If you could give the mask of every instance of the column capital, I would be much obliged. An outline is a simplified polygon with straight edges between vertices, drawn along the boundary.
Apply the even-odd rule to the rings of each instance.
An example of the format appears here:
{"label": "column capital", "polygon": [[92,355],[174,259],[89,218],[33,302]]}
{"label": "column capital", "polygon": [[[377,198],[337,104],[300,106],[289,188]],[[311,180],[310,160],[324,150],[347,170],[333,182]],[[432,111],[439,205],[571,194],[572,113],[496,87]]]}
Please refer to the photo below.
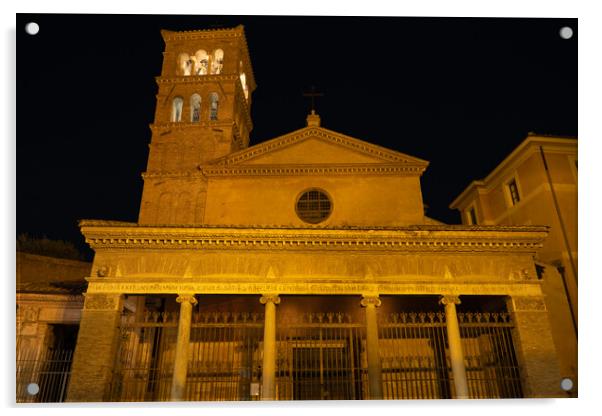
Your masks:
{"label": "column capital", "polygon": [[260,304],[272,303],[276,305],[280,303],[281,300],[278,294],[263,294],[260,299]]}
{"label": "column capital", "polygon": [[179,294],[177,298],[176,297],[176,302],[179,303],[188,302],[193,305],[196,305],[198,302],[195,297],[194,294]]}
{"label": "column capital", "polygon": [[460,295],[441,295],[440,300],[439,298],[439,303],[444,305],[453,304],[457,305],[462,303],[461,302],[459,296]]}
{"label": "column capital", "polygon": [[375,307],[379,307],[382,303],[378,295],[363,295],[360,305],[363,307],[367,307],[371,305]]}

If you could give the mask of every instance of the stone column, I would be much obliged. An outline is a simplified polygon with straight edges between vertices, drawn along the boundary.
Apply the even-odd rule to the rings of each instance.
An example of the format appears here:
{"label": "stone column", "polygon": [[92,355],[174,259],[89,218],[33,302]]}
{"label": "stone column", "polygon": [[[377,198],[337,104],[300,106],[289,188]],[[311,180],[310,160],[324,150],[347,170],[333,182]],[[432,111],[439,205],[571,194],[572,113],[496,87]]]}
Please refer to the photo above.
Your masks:
{"label": "stone column", "polygon": [[264,347],[263,354],[262,381],[262,400],[275,400],[275,384],[276,362],[276,305],[280,303],[280,299],[278,295],[273,294],[269,295],[264,295],[260,298],[260,302],[265,305],[264,337],[263,342]]}
{"label": "stone column", "polygon": [[380,306],[381,302],[378,296],[363,296],[361,302],[361,306],[365,308],[366,320],[366,335],[369,387],[370,399],[379,400],[383,400],[382,375],[381,362],[379,352],[379,340],[376,308]]}
{"label": "stone column", "polygon": [[459,296],[451,295],[445,295],[440,298],[440,303],[444,305],[445,309],[447,332],[448,341],[451,359],[451,363],[455,389],[455,393],[457,399],[469,399],[467,378],[458,320],[456,310],[456,304],[460,304]]}
{"label": "stone column", "polygon": [[108,387],[111,382],[119,333],[120,316],[123,308],[123,294],[86,293],[85,299],[72,366],[66,401],[71,402],[98,402],[107,400]]}
{"label": "stone column", "polygon": [[174,367],[171,391],[171,401],[181,401],[185,399],[187,370],[188,364],[188,355],[190,335],[192,311],[193,306],[198,302],[193,294],[182,294],[177,297],[176,301],[181,304],[180,308],[177,338],[175,353]]}
{"label": "stone column", "polygon": [[552,397],[567,397],[566,393],[559,388],[561,379],[557,354],[551,331],[546,305],[542,296],[513,296],[508,298],[507,308],[511,315],[511,319],[514,324],[513,337],[516,355],[519,363],[524,396],[529,398]]}

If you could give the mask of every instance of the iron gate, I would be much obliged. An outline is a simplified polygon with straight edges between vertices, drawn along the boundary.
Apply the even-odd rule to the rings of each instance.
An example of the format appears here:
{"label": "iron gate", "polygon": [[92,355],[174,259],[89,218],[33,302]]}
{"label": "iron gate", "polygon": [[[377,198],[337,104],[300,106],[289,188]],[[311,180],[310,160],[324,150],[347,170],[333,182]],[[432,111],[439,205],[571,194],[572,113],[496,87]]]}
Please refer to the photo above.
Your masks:
{"label": "iron gate", "polygon": [[178,315],[174,312],[152,312],[148,311],[143,314],[126,314],[122,316],[119,341],[116,358],[116,363],[110,390],[110,401],[170,401],[171,382],[172,378],[177,330]]}
{"label": "iron gate", "polygon": [[277,328],[277,400],[347,400],[364,398],[367,383],[365,347],[365,332],[364,325],[357,322],[353,322],[350,315],[342,313],[307,313],[298,318],[288,316],[280,319]]}
{"label": "iron gate", "polygon": [[515,352],[512,337],[513,324],[509,313],[458,313],[458,317],[465,361],[470,398],[519,398],[523,397],[519,367]]}
{"label": "iron gate", "polygon": [[[259,390],[251,388],[259,383],[263,333],[263,316],[259,314],[216,312],[201,313],[196,310],[192,316],[186,389],[186,400],[199,401],[250,400],[257,398]],[[110,401],[169,401],[170,397],[177,337],[178,312],[147,312],[140,318],[133,314],[123,315],[121,323],[121,333],[116,362],[110,393]]]}
{"label": "iron gate", "polygon": [[[379,324],[380,335],[379,342],[383,380],[383,393],[385,399],[435,399],[456,397],[448,344],[445,317],[444,312],[410,312],[391,314]],[[458,317],[470,398],[523,398],[519,368],[512,339],[512,322],[508,313],[469,313],[458,313]]]}
{"label": "iron gate", "polygon": [[37,351],[33,350],[28,350],[20,352],[17,357],[16,366],[16,401],[20,403],[43,402],[62,402],[65,400],[72,362],[73,350],[51,349],[38,356]]}
{"label": "iron gate", "polygon": [[385,399],[436,399],[452,397],[451,368],[448,354],[446,350],[446,338],[445,315],[441,312],[410,312],[391,314],[379,323],[379,348],[381,359],[383,386],[383,395]]}
{"label": "iron gate", "polygon": [[[278,400],[348,400],[369,398],[368,387],[365,324],[342,312],[308,313],[301,316],[278,316],[277,331],[276,395]],[[262,314],[194,311],[192,318],[186,391],[186,400],[218,401],[223,400],[256,400],[260,398],[261,370],[263,346],[263,318]],[[444,312],[404,312],[391,314],[379,321],[379,348],[382,370],[383,394],[385,399],[431,399],[455,397]],[[110,401],[164,401],[170,399],[178,318],[177,312],[148,312],[142,315],[123,315],[116,364],[110,390]],[[458,313],[470,398],[501,398],[522,397],[521,378],[512,339],[512,324],[509,313]]]}
{"label": "iron gate", "polygon": [[194,313],[191,329],[188,372],[186,386],[186,399],[197,401],[212,401],[253,400],[258,399],[263,346],[263,315],[255,313],[208,312],[210,313]]}

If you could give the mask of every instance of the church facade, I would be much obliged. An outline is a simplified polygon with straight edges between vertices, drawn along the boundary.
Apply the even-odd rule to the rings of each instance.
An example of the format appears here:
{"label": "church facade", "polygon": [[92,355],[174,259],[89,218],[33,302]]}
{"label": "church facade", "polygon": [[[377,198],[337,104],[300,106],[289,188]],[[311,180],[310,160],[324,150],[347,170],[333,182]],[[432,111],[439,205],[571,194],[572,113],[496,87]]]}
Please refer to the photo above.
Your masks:
{"label": "church facade", "polygon": [[316,112],[307,115],[307,127],[250,147],[252,93],[256,86],[242,26],[232,29],[162,33],[166,45],[162,73],[158,78],[157,105],[138,223],[82,219],[80,229],[96,253],[88,281],[66,401],[146,401],[376,399],[567,397],[560,389],[559,363],[544,295],[534,259],[550,232],[547,225],[445,225],[425,216],[419,178],[428,165],[426,161],[323,128]]}

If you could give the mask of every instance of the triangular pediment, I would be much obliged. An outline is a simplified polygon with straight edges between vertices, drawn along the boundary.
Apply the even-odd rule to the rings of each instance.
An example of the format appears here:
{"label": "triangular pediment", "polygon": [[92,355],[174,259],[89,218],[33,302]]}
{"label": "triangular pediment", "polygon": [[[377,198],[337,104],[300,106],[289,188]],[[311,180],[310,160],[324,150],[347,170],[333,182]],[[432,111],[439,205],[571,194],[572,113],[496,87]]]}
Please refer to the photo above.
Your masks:
{"label": "triangular pediment", "polygon": [[273,166],[310,165],[346,166],[353,165],[399,165],[412,166],[423,172],[429,162],[348,136],[320,127],[307,127],[217,159],[209,164],[215,167]]}

